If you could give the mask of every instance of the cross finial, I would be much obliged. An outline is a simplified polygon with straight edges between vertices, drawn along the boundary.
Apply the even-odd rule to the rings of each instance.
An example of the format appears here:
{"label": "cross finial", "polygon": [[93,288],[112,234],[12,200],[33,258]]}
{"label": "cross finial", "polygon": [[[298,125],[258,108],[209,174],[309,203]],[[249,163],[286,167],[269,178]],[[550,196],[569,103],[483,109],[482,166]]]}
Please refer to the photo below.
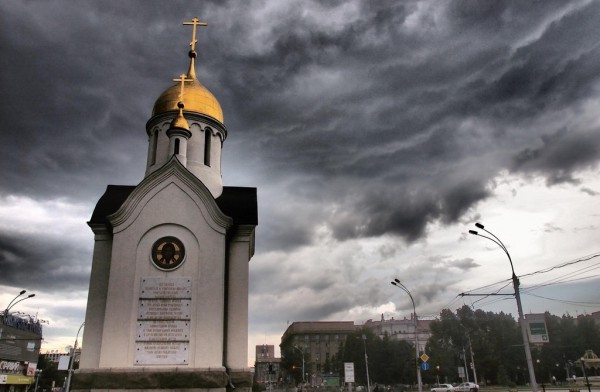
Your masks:
{"label": "cross finial", "polygon": [[177,82],[181,82],[180,88],[179,101],[182,102],[183,102],[184,90],[184,86],[185,82],[189,81],[193,81],[193,79],[189,78],[188,79],[186,74],[180,74],[182,75],[178,78],[173,79],[173,81]]}
{"label": "cross finial", "polygon": [[196,36],[197,26],[205,26],[209,25],[205,22],[200,22],[198,18],[194,17],[191,22],[183,22],[183,25],[192,25],[193,27],[193,33],[192,40],[190,43],[191,51],[195,51],[195,44],[197,43]]}

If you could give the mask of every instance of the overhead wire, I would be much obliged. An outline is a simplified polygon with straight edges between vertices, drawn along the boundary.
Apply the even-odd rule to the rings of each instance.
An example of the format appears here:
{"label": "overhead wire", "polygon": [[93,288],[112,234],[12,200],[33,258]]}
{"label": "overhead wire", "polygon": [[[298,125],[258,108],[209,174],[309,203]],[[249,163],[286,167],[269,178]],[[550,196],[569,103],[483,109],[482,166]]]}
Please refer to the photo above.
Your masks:
{"label": "overhead wire", "polygon": [[[600,277],[600,274],[596,275],[589,275],[584,277],[576,278],[575,277],[589,272],[594,270],[600,268],[600,262],[589,266],[585,266],[579,269],[531,286],[525,287],[521,287],[521,293],[538,297],[542,299],[567,303],[583,306],[594,306],[592,305],[585,305],[585,303],[570,302],[566,300],[560,300],[531,294],[530,292],[540,288],[554,285],[563,284],[579,281],[588,280]],[[600,257],[600,252],[596,252],[582,257],[529,273],[519,276],[519,278],[526,278],[547,273],[552,271],[570,266]],[[475,294],[474,292],[499,285],[499,284],[506,283],[495,292],[495,294],[499,293],[502,289],[508,286],[512,280],[509,278],[483,286],[463,292]],[[494,298],[487,302],[480,303],[489,297],[493,294],[481,294],[485,297],[471,303],[471,308],[478,302],[480,307],[488,306],[501,301],[507,300],[507,298]],[[455,302],[457,298],[454,298],[447,306]]]}
{"label": "overhead wire", "polygon": [[527,294],[527,295],[539,298],[558,302],[568,304],[581,306],[586,307],[596,307],[600,305],[600,302],[596,302],[574,301],[564,300],[553,298],[532,294]]}

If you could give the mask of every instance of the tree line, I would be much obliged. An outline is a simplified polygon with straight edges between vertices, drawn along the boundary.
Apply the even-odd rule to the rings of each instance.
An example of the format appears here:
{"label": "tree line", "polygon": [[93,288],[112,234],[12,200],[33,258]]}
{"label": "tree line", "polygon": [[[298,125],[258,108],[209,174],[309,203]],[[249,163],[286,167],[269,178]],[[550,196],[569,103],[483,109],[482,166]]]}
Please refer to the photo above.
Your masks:
{"label": "tree line", "polygon": [[[474,382],[474,372],[481,385],[524,385],[530,381],[519,324],[510,314],[487,312],[463,306],[454,312],[444,309],[438,319],[431,323],[431,336],[424,350],[429,357],[429,369],[421,372],[423,383],[428,384],[467,381],[459,377],[458,368],[466,366],[469,380]],[[393,339],[386,335],[381,338],[365,328],[348,335],[336,354],[328,362],[323,370],[336,372],[343,377],[345,362],[354,362],[355,382],[366,386],[365,348],[367,352],[369,377],[371,382],[389,385],[416,383],[416,366],[420,366],[422,361],[415,361],[415,350],[411,342]],[[588,349],[600,354],[600,327],[591,316],[573,317],[567,314],[560,317],[545,313],[549,342],[531,347],[537,382],[548,384],[569,379],[574,375],[582,377],[582,371],[576,362]],[[301,352],[282,345],[282,368],[295,366],[301,362]],[[588,375],[595,375],[599,371],[587,368]],[[297,381],[301,380],[301,371],[295,373]]]}

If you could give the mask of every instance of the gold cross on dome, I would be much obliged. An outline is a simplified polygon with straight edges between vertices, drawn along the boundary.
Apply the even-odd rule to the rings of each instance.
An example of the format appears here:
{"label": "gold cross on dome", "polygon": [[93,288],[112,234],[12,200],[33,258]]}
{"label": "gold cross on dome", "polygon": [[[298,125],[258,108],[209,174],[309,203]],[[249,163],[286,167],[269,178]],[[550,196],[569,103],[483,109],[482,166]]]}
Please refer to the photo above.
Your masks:
{"label": "gold cross on dome", "polygon": [[183,22],[183,25],[192,25],[193,27],[193,33],[192,40],[189,45],[191,46],[191,50],[195,52],[195,44],[197,43],[196,36],[197,26],[205,26],[209,25],[205,22],[200,22],[198,18],[194,17],[191,22]]}
{"label": "gold cross on dome", "polygon": [[189,81],[193,81],[193,79],[191,78],[187,78],[187,76],[186,74],[182,74],[179,78],[176,78],[172,80],[176,82],[181,82],[180,89],[179,99],[182,103],[183,102],[184,90],[184,83]]}

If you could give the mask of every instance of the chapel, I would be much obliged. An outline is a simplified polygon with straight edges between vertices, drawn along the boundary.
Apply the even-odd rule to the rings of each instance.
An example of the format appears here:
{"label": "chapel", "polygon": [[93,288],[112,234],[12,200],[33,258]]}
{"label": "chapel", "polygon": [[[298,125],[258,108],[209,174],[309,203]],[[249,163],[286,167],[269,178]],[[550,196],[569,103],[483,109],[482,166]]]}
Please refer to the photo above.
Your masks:
{"label": "chapel", "polygon": [[80,369],[75,372],[71,389],[77,391],[138,389],[171,391],[197,389],[223,392],[227,389],[251,390],[252,376],[247,366],[248,351],[248,296],[249,262],[254,253],[254,237],[257,224],[257,188],[223,186],[221,172],[222,151],[228,134],[219,100],[201,83],[196,73],[198,28],[207,25],[196,18],[183,24],[192,28],[188,71],[172,79],[175,83],[158,96],[146,125],[148,145],[145,175],[138,185],[109,185],[99,200],[88,223],[94,234],[94,245]]}

